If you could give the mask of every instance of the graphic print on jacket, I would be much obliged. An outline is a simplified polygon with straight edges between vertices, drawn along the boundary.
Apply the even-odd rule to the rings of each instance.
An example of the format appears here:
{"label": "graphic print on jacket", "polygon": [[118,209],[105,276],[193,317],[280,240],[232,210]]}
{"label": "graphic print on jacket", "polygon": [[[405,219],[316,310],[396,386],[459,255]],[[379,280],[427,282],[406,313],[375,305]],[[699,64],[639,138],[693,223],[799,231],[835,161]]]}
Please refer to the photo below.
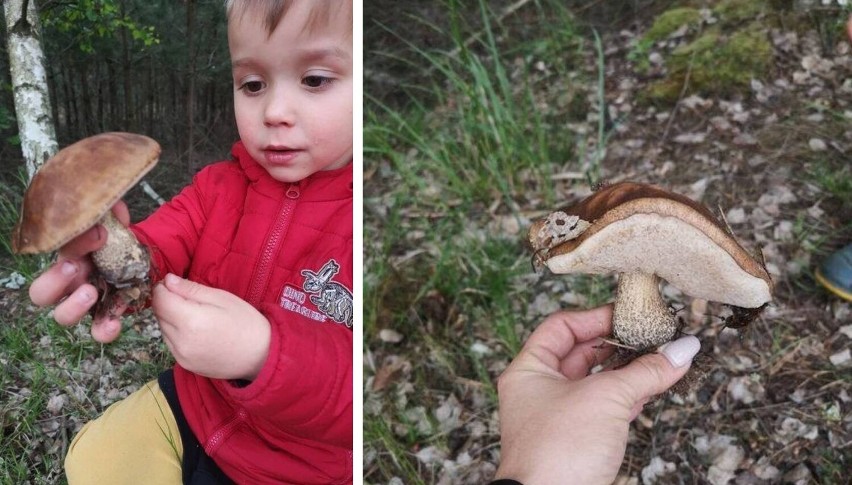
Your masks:
{"label": "graphic print on jacket", "polygon": [[[341,266],[332,258],[317,272],[306,269],[301,270],[301,274],[305,279],[302,285],[303,292],[289,285],[283,288],[280,300],[280,306],[286,310],[294,312],[320,322],[325,322],[328,318],[351,329],[353,324],[353,296],[350,290],[338,282],[331,280],[339,271]],[[304,305],[310,294],[309,301],[314,304],[318,311],[312,310]]]}

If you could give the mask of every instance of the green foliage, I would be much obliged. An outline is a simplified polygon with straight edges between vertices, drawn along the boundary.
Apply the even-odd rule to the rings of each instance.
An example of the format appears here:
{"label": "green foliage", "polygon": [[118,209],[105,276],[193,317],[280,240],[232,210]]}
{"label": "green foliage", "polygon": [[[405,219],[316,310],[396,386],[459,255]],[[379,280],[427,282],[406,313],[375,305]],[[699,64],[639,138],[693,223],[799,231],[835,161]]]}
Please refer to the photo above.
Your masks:
{"label": "green foliage", "polygon": [[[17,121],[13,106],[0,102],[0,134],[5,133],[15,133],[6,137],[6,143],[11,146],[20,146],[20,141],[17,132]],[[12,88],[11,84],[0,78],[0,96],[12,100]]]}
{"label": "green foliage", "polygon": [[123,29],[130,33],[133,40],[146,47],[161,43],[153,25],[142,25],[121,11],[120,4],[117,0],[79,0],[71,3],[63,4],[58,8],[44,11],[41,19],[46,29],[55,29],[60,32],[73,34],[77,45],[83,53],[93,53],[95,49],[95,44],[98,39],[114,37],[119,31]]}
{"label": "green foliage", "polygon": [[840,449],[830,448],[823,448],[815,458],[815,466],[817,470],[817,474],[821,479],[823,483],[839,484],[848,482],[849,474],[848,470],[851,467],[849,454]]}
{"label": "green foliage", "polygon": [[16,122],[16,118],[14,112],[10,110],[10,108],[4,105],[0,105],[0,131],[5,131],[12,127]]}
{"label": "green foliage", "polygon": [[385,416],[364,415],[364,440],[366,445],[375,449],[379,449],[390,455],[391,460],[381,460],[377,462],[383,476],[397,476],[401,471],[405,479],[405,483],[420,485],[424,484],[406,449],[397,440]]}
{"label": "green foliage", "polygon": [[[563,127],[542,118],[526,73],[510,74],[502,47],[498,45],[493,16],[485,1],[479,4],[484,28],[479,40],[472,44],[466,43],[464,19],[458,14],[456,3],[451,1],[447,5],[450,10],[450,28],[439,33],[451,38],[454,46],[453,54],[431,52],[409,43],[428,71],[437,74],[438,78],[425,87],[434,98],[437,109],[422,102],[422,93],[412,91],[409,107],[401,112],[372,98],[366,106],[365,151],[369,159],[383,158],[391,161],[395,170],[404,175],[403,182],[411,190],[423,189],[424,184],[436,184],[444,197],[459,198],[467,202],[491,202],[497,195],[511,200],[531,180],[539,180],[550,164],[571,160],[573,140],[565,137]],[[540,48],[549,51],[557,48],[550,43]]]}
{"label": "green foliage", "polygon": [[832,197],[844,204],[846,204],[848,209],[852,209],[852,167],[847,163],[840,162],[840,164],[828,162],[830,161],[823,159],[818,161],[808,171],[808,175],[827,196]]}

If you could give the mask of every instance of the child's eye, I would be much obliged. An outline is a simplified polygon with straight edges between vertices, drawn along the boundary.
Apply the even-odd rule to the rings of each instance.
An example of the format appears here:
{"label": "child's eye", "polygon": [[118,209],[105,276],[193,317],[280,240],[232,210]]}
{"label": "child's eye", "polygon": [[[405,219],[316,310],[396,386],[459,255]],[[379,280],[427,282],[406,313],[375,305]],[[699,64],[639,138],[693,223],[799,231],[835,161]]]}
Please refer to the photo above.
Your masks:
{"label": "child's eye", "polygon": [[249,81],[242,84],[239,89],[245,91],[250,94],[255,94],[261,91],[265,87],[263,81]]}
{"label": "child's eye", "polygon": [[331,83],[335,79],[328,77],[316,75],[310,75],[306,76],[302,79],[302,84],[308,87],[313,89],[320,88],[324,87]]}

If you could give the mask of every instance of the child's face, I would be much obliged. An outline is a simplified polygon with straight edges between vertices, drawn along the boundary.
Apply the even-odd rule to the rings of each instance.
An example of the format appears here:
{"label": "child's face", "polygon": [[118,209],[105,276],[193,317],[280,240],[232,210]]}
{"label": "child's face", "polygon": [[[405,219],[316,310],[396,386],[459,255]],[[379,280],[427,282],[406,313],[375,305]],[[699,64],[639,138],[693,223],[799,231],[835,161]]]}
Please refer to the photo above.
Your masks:
{"label": "child's face", "polygon": [[341,168],[351,161],[353,140],[352,124],[353,90],[351,21],[345,7],[333,12],[329,23],[307,28],[312,2],[308,0],[295,0],[270,36],[257,9],[250,8],[243,16],[236,15],[230,20],[228,33],[234,86],[234,101],[236,121],[241,139],[252,157],[277,180],[284,182],[296,182],[318,171]]}

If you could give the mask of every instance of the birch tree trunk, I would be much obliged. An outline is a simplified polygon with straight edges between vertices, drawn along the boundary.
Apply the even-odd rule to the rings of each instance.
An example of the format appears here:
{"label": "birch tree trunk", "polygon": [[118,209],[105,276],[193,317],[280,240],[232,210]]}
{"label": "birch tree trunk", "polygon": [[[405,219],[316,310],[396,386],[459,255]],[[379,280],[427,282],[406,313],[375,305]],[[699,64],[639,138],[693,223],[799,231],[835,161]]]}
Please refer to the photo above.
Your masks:
{"label": "birch tree trunk", "polygon": [[16,115],[23,154],[25,161],[29,181],[40,166],[58,150],[54,125],[50,103],[44,57],[40,42],[38,18],[34,0],[4,0],[3,4],[4,8],[7,32],[7,44]]}

